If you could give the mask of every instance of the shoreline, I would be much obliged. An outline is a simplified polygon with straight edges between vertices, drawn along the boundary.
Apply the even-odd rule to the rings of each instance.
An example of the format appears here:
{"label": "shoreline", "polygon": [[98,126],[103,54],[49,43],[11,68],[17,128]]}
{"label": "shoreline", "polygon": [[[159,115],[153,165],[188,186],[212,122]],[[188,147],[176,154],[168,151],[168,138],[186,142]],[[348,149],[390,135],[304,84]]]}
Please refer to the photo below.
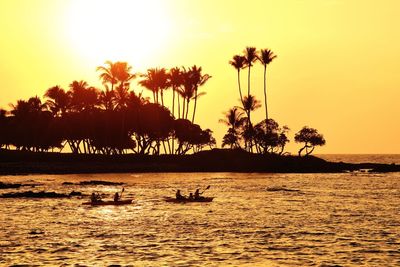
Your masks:
{"label": "shoreline", "polygon": [[254,154],[239,150],[215,149],[188,155],[146,155],[130,154],[109,156],[105,155],[89,155],[65,153],[50,153],[4,150],[0,150],[0,175],[47,174],[69,174],[102,173],[135,173],[158,172],[220,172],[295,173],[324,173],[361,172],[374,172],[378,173],[393,172],[400,172],[400,164],[330,162],[314,156],[303,157],[293,156],[283,156],[271,154],[266,155]]}

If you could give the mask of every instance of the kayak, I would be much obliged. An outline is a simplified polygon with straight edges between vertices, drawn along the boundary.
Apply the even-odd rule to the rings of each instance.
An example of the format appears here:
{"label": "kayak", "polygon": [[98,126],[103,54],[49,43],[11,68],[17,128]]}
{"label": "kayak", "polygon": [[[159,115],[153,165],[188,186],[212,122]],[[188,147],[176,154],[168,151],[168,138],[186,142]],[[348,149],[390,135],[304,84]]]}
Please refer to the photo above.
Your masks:
{"label": "kayak", "polygon": [[212,202],[214,198],[215,197],[203,197],[196,199],[186,199],[188,198],[182,199],[178,199],[171,197],[164,197],[164,199],[166,202],[179,203],[199,202]]}
{"label": "kayak", "polygon": [[131,198],[130,200],[126,200],[112,201],[107,201],[91,202],[87,202],[81,203],[84,205],[99,206],[112,205],[116,206],[123,205],[131,204],[133,200]]}

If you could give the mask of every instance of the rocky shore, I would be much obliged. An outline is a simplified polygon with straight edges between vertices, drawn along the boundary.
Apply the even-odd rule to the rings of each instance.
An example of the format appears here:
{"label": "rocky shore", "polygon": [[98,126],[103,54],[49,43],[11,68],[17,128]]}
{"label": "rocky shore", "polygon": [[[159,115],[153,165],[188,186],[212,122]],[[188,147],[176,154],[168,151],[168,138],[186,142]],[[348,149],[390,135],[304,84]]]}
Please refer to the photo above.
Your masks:
{"label": "rocky shore", "polygon": [[108,156],[104,155],[79,155],[67,153],[41,153],[0,150],[0,175],[35,174],[59,174],[82,173],[113,173],[136,172],[254,172],[287,173],[316,173],[361,172],[400,172],[400,164],[359,163],[329,162],[313,156],[306,157],[251,154],[244,151],[234,150],[216,149],[189,155],[142,155],[132,154]]}

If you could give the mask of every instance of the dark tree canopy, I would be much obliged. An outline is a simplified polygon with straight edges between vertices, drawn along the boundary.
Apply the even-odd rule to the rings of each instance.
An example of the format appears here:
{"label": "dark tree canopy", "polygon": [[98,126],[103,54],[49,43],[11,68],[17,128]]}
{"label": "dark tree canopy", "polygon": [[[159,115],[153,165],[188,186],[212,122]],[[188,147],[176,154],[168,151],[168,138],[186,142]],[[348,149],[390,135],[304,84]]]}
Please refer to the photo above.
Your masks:
{"label": "dark tree canopy", "polygon": [[313,128],[307,127],[309,126],[304,126],[299,132],[295,134],[295,142],[300,143],[304,143],[304,145],[299,151],[298,153],[300,157],[303,150],[305,150],[305,155],[309,155],[310,154],[314,151],[316,145],[317,146],[321,146],[325,145],[326,142],[322,134],[319,134],[317,130]]}
{"label": "dark tree canopy", "polygon": [[[27,100],[18,100],[16,104],[11,106],[10,112],[1,109],[0,116],[0,148],[34,151],[46,151],[56,149],[62,150],[67,143],[73,153],[98,154],[121,154],[130,152],[142,154],[150,154],[171,153],[182,154],[192,151],[198,151],[207,146],[215,146],[215,141],[210,130],[202,130],[200,126],[193,123],[197,100],[201,93],[197,93],[198,87],[203,85],[211,76],[201,73],[201,67],[194,66],[188,69],[175,67],[170,72],[164,68],[158,69],[149,69],[143,80],[138,83],[153,93],[153,103],[147,98],[131,89],[131,82],[136,78],[136,74],[131,73],[131,67],[125,62],[115,62],[107,61],[105,65],[97,68],[100,73],[99,77],[103,83],[105,91],[89,85],[86,81],[73,81],[69,86],[69,91],[57,85],[49,88],[44,95],[46,101],[42,102],[38,96],[32,97]],[[164,91],[171,88],[178,96],[178,109],[184,111],[183,115],[185,119],[174,119],[174,107],[172,113],[163,98]],[[187,120],[190,100],[194,100],[195,104],[192,114],[192,121]],[[182,88],[190,89],[189,95],[182,94]],[[178,149],[173,148],[176,142]]]}

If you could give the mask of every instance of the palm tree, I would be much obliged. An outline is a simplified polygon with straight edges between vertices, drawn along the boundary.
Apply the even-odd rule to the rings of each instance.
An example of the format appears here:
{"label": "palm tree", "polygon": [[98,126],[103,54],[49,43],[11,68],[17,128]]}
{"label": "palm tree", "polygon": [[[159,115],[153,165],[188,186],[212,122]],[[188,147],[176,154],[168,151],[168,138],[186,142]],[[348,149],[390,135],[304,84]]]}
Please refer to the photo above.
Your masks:
{"label": "palm tree", "polygon": [[233,66],[237,71],[238,86],[239,90],[240,97],[241,103],[243,103],[243,99],[241,90],[240,75],[240,70],[244,68],[245,66],[246,58],[243,56],[237,55],[236,54],[230,62],[229,60],[229,64]]}
{"label": "palm tree", "polygon": [[[175,67],[171,69],[170,68],[168,75],[169,84],[172,88],[173,92],[172,107],[172,114],[174,117],[175,109],[175,93],[177,92],[178,88],[182,86],[183,82],[182,72],[181,71],[179,67]],[[178,115],[180,115],[179,113],[179,109],[178,111]]]}
{"label": "palm tree", "polygon": [[115,104],[114,104],[116,109],[121,110],[127,107],[129,100],[129,91],[128,87],[120,86],[118,86],[114,91],[114,100]]}
{"label": "palm tree", "polygon": [[195,65],[193,67],[189,69],[190,76],[189,74],[189,76],[195,93],[194,100],[194,108],[192,116],[192,123],[194,123],[195,113],[196,115],[197,101],[198,97],[205,94],[206,93],[200,94],[202,95],[198,94],[198,88],[206,83],[212,76],[205,74],[203,75],[201,74],[202,68]]}
{"label": "palm tree", "polygon": [[167,72],[165,68],[157,69],[159,68],[151,68],[147,70],[147,73],[141,76],[145,78],[143,80],[139,81],[139,84],[149,90],[153,92],[154,103],[159,103],[159,93],[161,93],[161,100],[163,104],[163,92],[161,92],[167,88],[168,88],[168,77]]}
{"label": "palm tree", "polygon": [[245,96],[243,100],[243,109],[246,113],[248,120],[250,126],[251,124],[251,112],[261,107],[261,105],[260,101],[255,98],[255,96],[251,95],[247,96]]}
{"label": "palm tree", "polygon": [[238,108],[237,107],[233,107],[226,112],[224,113],[225,117],[224,119],[220,119],[219,122],[222,123],[235,130],[243,124],[243,112],[240,112]]}
{"label": "palm tree", "polygon": [[[183,77],[181,69],[179,67],[175,67],[171,69],[170,69],[168,73],[168,78],[169,86],[171,86],[173,91],[172,106],[172,114],[175,119],[175,95],[183,85]],[[175,153],[174,146],[175,148],[175,139],[173,135],[171,140],[172,146],[172,153]],[[178,118],[180,118],[180,113],[179,94],[178,97]]]}
{"label": "palm tree", "polygon": [[246,48],[244,51],[245,55],[244,54],[245,62],[245,63],[248,68],[248,94],[246,95],[250,96],[250,71],[253,64],[257,59],[256,47],[247,47]]}
{"label": "palm tree", "polygon": [[225,117],[224,119],[220,119],[218,122],[223,123],[229,127],[228,132],[224,137],[223,147],[225,145],[230,145],[231,147],[240,148],[240,146],[238,134],[237,129],[242,126],[244,121],[242,115],[243,117],[243,113],[239,111],[237,107],[234,107],[230,109],[225,113],[224,112]]}
{"label": "palm tree", "polygon": [[267,65],[273,61],[277,56],[269,49],[262,49],[259,58],[258,56],[259,61],[263,64],[264,68],[264,97],[265,107],[266,117],[266,121],[268,121],[268,115],[267,100],[266,81],[266,69]]}
{"label": "palm tree", "polygon": [[97,89],[88,85],[89,84],[85,81],[81,80],[82,81],[74,81],[69,85],[71,92],[71,106],[77,111],[84,111],[94,109],[94,108],[98,103],[98,99],[99,93]]}
{"label": "palm tree", "polygon": [[108,111],[113,110],[114,110],[114,105],[115,93],[113,90],[109,90],[108,86],[106,84],[106,89],[105,91],[101,91],[99,97],[99,102],[102,108],[103,108]]}
{"label": "palm tree", "polygon": [[243,109],[246,113],[247,117],[247,123],[245,131],[245,135],[247,135],[245,139],[249,141],[249,145],[251,153],[253,150],[252,140],[253,130],[253,126],[251,120],[251,112],[261,107],[260,101],[256,99],[254,95],[248,95],[250,96],[245,96],[243,100]]}
{"label": "palm tree", "polygon": [[70,96],[64,89],[57,85],[52,87],[47,90],[44,96],[48,98],[49,98],[46,102],[46,103],[50,109],[54,116],[62,116],[66,111],[69,105],[70,101]]}
{"label": "palm tree", "polygon": [[156,79],[155,81],[158,88],[159,93],[160,92],[161,99],[161,103],[165,108],[164,101],[164,90],[168,89],[169,87],[169,76],[166,69],[164,68],[157,69],[156,67]]}
{"label": "palm tree", "polygon": [[132,67],[127,64],[127,62],[119,62],[119,61],[114,63],[110,61],[106,61],[105,64],[108,66],[99,66],[97,67],[97,71],[101,71],[100,75],[99,76],[103,83],[104,84],[110,83],[111,85],[111,91],[115,90],[114,89],[114,85],[115,85],[120,82],[120,86],[124,86],[127,82],[129,85],[129,81],[135,78],[137,76],[134,74],[129,73],[131,72]]}
{"label": "palm tree", "polygon": [[30,107],[31,111],[34,112],[38,113],[46,110],[47,108],[47,107],[46,103],[42,103],[41,99],[37,96],[29,98],[27,102]]}
{"label": "palm tree", "polygon": [[33,114],[38,113],[45,110],[46,109],[46,105],[41,103],[41,102],[40,98],[36,96],[37,97],[32,97],[28,100],[27,101],[23,100],[18,100],[16,104],[17,105],[11,104],[10,103],[11,108],[11,112],[10,113],[15,116],[15,117],[24,119],[28,117],[29,115]]}

